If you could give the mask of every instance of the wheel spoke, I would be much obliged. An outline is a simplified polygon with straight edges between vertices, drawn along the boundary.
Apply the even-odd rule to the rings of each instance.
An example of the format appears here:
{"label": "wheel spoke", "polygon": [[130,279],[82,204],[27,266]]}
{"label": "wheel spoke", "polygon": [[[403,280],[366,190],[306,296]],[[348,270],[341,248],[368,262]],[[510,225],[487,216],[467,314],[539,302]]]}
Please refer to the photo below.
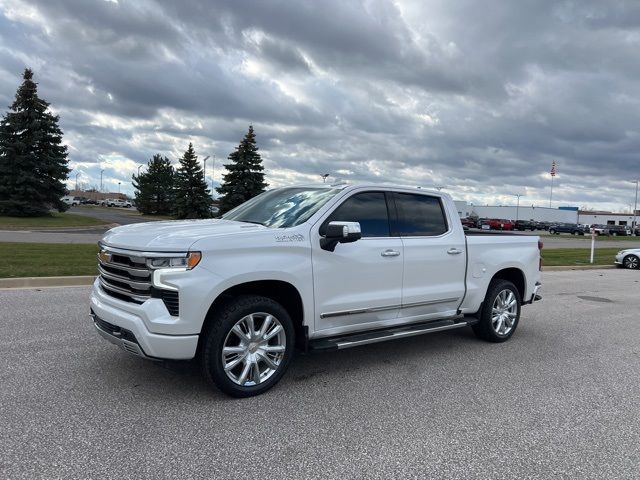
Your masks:
{"label": "wheel spoke", "polygon": [[246,347],[242,346],[230,346],[228,347],[224,347],[223,350],[223,354],[225,355],[236,354],[240,354],[245,353],[246,349]]}
{"label": "wheel spoke", "polygon": [[275,353],[285,352],[286,348],[284,345],[265,345],[262,349],[264,352]]}
{"label": "wheel spoke", "polygon": [[239,364],[244,361],[245,361],[246,357],[246,353],[241,355],[240,355],[236,358],[228,363],[227,362],[224,366],[225,371],[229,371],[236,367]]}
{"label": "wheel spoke", "polygon": [[259,384],[261,382],[260,371],[259,365],[257,360],[252,361],[252,380],[253,380],[255,384]]}
{"label": "wheel spoke", "polygon": [[247,361],[244,365],[243,369],[239,377],[238,378],[238,383],[243,386],[247,379],[250,370],[253,363],[251,363]]}
{"label": "wheel spoke", "polygon": [[501,332],[503,325],[504,322],[502,317],[499,317],[498,320],[496,327],[495,325],[495,330],[497,333],[501,333]]}
{"label": "wheel spoke", "polygon": [[259,338],[263,338],[266,332],[271,324],[273,320],[273,318],[271,315],[267,315],[265,318],[258,334]]}
{"label": "wheel spoke", "polygon": [[267,357],[269,356],[261,352],[258,352],[259,355],[267,365],[269,368],[274,369],[274,370],[278,368],[278,365],[273,362],[271,358]]}
{"label": "wheel spoke", "polygon": [[279,333],[282,329],[282,328],[279,324],[277,325],[276,325],[271,329],[267,335],[265,335],[264,340],[269,340]]}
{"label": "wheel spoke", "polygon": [[251,314],[246,317],[246,322],[248,329],[249,338],[254,338],[256,334],[254,316]]}
{"label": "wheel spoke", "polygon": [[240,327],[241,322],[239,322],[233,327],[232,331],[241,339],[248,341],[250,340],[250,337],[242,330],[241,325]]}
{"label": "wheel spoke", "polygon": [[508,295],[505,302],[506,303],[505,307],[510,308],[514,305],[516,301],[515,296],[513,293],[514,292],[509,291]]}

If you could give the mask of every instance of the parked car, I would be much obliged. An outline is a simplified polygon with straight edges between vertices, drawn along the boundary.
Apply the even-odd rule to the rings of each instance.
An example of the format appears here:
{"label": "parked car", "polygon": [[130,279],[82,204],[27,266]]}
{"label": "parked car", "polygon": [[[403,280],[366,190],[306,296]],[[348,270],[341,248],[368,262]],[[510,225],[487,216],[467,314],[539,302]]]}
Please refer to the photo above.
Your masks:
{"label": "parked car", "polygon": [[592,224],[590,228],[593,228],[595,231],[596,235],[605,235],[608,227],[608,225],[594,224]]}
{"label": "parked car", "polygon": [[631,230],[629,226],[623,225],[608,225],[604,232],[604,234],[611,236],[631,236]]}
{"label": "parked car", "polygon": [[514,224],[511,220],[501,219],[487,219],[482,222],[481,228],[487,230],[502,230],[509,231],[514,230]]}
{"label": "parked car", "polygon": [[477,228],[477,220],[474,218],[468,218],[470,217],[461,219],[461,221],[462,225],[468,228]]}
{"label": "parked car", "polygon": [[617,253],[615,257],[615,263],[618,267],[622,267],[630,269],[636,269],[640,268],[640,248],[633,249],[628,249],[622,250]]}
{"label": "parked car", "polygon": [[514,224],[514,228],[519,231],[523,231],[527,230],[534,231],[536,228],[535,222],[524,220],[516,220]]}
{"label": "parked car", "polygon": [[293,358],[294,349],[328,351],[439,331],[471,326],[478,337],[495,343],[511,338],[520,320],[521,306],[540,299],[540,238],[531,236],[465,235],[453,200],[446,193],[379,185],[359,186],[321,184],[317,186],[284,187],[265,192],[215,220],[192,220],[119,226],[107,232],[100,243],[98,275],[90,299],[91,317],[99,335],[139,357],[158,359],[189,359],[198,357],[206,377],[226,393],[242,398],[263,393],[279,381]]}
{"label": "parked car", "polygon": [[98,203],[98,201],[97,200],[83,197],[80,203],[84,205],[97,205]]}
{"label": "parked car", "polygon": [[550,224],[549,222],[539,221],[535,221],[534,224],[536,230],[541,230],[548,231],[549,229]]}
{"label": "parked car", "polygon": [[549,229],[549,233],[552,234],[569,233],[573,235],[583,235],[587,232],[585,232],[585,227],[578,224],[565,223],[553,224]]}
{"label": "parked car", "polygon": [[76,206],[80,204],[80,197],[70,196],[63,196],[61,200],[66,204],[72,206]]}
{"label": "parked car", "polygon": [[104,206],[111,207],[116,207],[131,208],[132,206],[131,202],[127,200],[117,199],[108,198],[102,202],[103,207]]}

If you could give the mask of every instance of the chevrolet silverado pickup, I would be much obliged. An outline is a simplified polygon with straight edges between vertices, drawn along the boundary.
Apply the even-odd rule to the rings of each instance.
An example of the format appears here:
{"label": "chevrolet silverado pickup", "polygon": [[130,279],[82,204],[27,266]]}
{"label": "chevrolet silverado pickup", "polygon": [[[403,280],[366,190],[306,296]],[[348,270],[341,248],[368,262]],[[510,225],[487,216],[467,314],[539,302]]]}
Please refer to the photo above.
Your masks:
{"label": "chevrolet silverado pickup", "polygon": [[324,185],[281,187],[265,192],[216,219],[156,222],[113,227],[100,242],[97,277],[90,298],[91,317],[98,334],[131,353],[147,359],[198,359],[206,377],[228,395],[244,397],[262,393],[278,382],[288,367],[295,351],[329,351],[470,326],[479,338],[492,342],[503,342],[513,335],[520,319],[521,306],[540,299],[540,244],[539,237],[505,234],[466,236],[450,195],[414,188],[367,185]]}

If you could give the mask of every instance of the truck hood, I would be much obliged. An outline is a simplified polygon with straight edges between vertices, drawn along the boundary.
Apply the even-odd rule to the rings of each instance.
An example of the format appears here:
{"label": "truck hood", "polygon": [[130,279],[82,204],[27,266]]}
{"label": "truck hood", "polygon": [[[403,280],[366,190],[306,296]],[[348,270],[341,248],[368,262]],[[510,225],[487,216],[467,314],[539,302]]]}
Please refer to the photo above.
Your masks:
{"label": "truck hood", "polygon": [[260,225],[219,219],[167,221],[132,224],[116,227],[106,232],[101,241],[104,245],[125,249],[144,251],[177,252],[187,251],[193,243],[201,239],[219,236],[240,235],[246,235],[268,228]]}

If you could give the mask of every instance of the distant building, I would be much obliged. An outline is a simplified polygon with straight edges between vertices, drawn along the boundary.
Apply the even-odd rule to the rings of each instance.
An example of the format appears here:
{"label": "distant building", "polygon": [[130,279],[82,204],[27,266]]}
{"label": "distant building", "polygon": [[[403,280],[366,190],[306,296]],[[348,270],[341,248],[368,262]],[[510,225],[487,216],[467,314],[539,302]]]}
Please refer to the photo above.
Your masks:
{"label": "distant building", "polygon": [[[495,218],[513,220],[529,220],[549,222],[568,223],[616,225],[626,225],[631,226],[633,222],[633,213],[616,213],[604,211],[585,211],[573,206],[565,206],[554,208],[520,205],[519,207],[513,206],[487,206],[477,205],[464,201],[455,201],[458,212],[461,218],[473,217],[484,218]],[[640,209],[636,213],[636,222],[640,224]]]}
{"label": "distant building", "polygon": [[[634,217],[632,213],[616,213],[601,211],[579,211],[579,222],[590,225],[594,224],[611,225],[626,225],[631,226],[633,222]],[[640,222],[640,211],[636,211],[636,222]]]}
{"label": "distant building", "polygon": [[568,207],[552,208],[528,205],[512,206],[489,206],[477,205],[464,201],[455,201],[460,218],[472,217],[485,218],[493,218],[513,220],[517,219],[549,222],[568,223],[578,223],[578,207]]}

